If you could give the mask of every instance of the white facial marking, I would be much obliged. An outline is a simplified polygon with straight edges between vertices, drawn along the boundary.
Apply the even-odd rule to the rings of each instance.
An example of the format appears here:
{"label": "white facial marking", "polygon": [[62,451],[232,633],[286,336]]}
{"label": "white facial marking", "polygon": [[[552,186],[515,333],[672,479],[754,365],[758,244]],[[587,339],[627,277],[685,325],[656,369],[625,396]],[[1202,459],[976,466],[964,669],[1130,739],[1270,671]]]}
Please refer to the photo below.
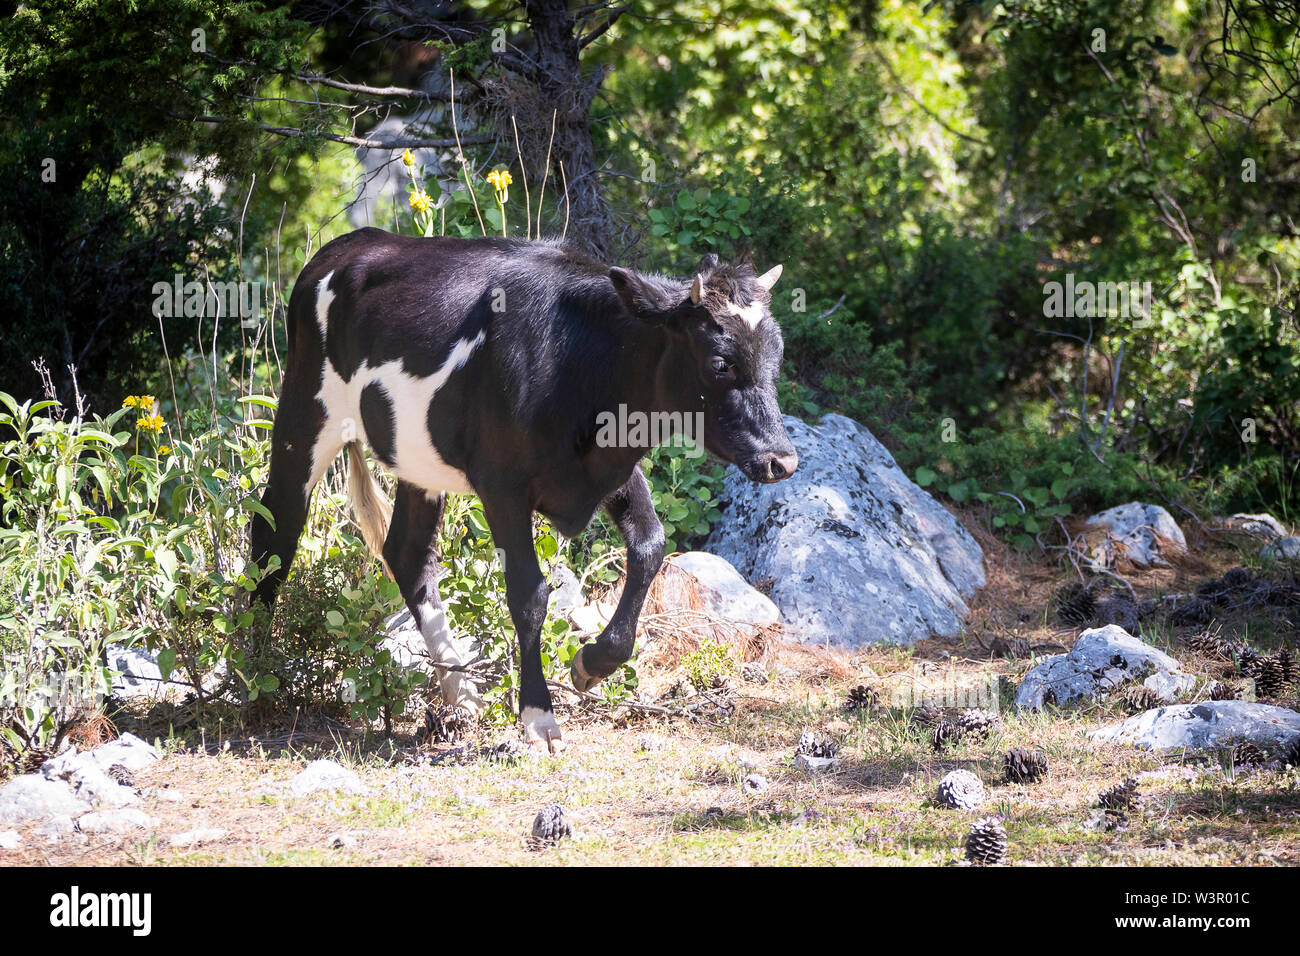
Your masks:
{"label": "white facial marking", "polygon": [[732,314],[739,317],[746,322],[750,329],[756,329],[764,314],[762,302],[755,300],[747,306],[741,307],[732,302],[728,302],[728,311]]}
{"label": "white facial marking", "polygon": [[332,270],[318,283],[317,290],[316,317],[323,344],[326,338],[328,322],[328,311],[335,295],[328,285],[334,274]]}
{"label": "white facial marking", "polygon": [[430,376],[423,378],[407,374],[400,359],[372,368],[364,361],[349,382],[345,382],[326,358],[322,374],[322,387],[316,398],[325,406],[325,424],[313,450],[313,463],[307,495],[344,444],[343,432],[346,427],[355,427],[357,432],[353,437],[365,441],[364,425],[360,410],[360,395],[369,384],[378,383],[383,387],[392,409],[394,432],[392,473],[427,492],[473,493],[465,474],[442,461],[432,442],[427,423],[428,410],[434,396],[455,371],[463,367],[487,336],[481,331],[472,339],[459,339],[443,364]]}

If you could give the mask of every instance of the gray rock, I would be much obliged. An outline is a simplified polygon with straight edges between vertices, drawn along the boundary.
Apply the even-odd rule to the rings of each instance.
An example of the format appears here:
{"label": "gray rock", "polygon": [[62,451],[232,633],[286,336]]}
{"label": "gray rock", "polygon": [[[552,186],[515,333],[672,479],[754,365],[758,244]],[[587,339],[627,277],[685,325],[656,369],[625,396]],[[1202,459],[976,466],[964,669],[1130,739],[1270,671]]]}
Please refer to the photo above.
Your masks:
{"label": "gray rock", "polygon": [[128,699],[144,697],[153,698],[164,696],[170,685],[164,682],[154,654],[144,647],[126,647],[120,644],[110,644],[106,650],[109,668],[120,675],[114,678],[112,688],[115,695]]}
{"label": "gray rock", "polygon": [[1082,631],[1069,653],[1051,657],[1029,671],[1016,690],[1016,707],[1040,710],[1048,703],[1063,705],[1105,694],[1117,687],[1133,681],[1141,680],[1163,697],[1171,697],[1192,689],[1197,681],[1193,675],[1183,673],[1177,660],[1134,637],[1116,624]]}
{"label": "gray rock", "polygon": [[1132,502],[1103,511],[1087,520],[1086,527],[1093,529],[1108,528],[1105,538],[1092,550],[1091,559],[1096,567],[1112,567],[1122,559],[1140,567],[1161,566],[1168,564],[1161,554],[1161,538],[1166,539],[1180,551],[1186,551],[1186,540],[1181,529],[1167,510],[1160,506],[1138,502]]}
{"label": "gray rock", "polygon": [[796,768],[811,774],[823,773],[836,769],[840,763],[840,757],[819,757],[797,752],[794,761]]}
{"label": "gray rock", "polygon": [[1237,700],[1175,705],[1153,709],[1100,729],[1089,735],[1094,742],[1115,742],[1153,750],[1184,749],[1218,749],[1249,741],[1267,751],[1278,751],[1300,735],[1300,713],[1271,705]]}
{"label": "gray rock", "polygon": [[1273,541],[1267,544],[1261,549],[1260,556],[1267,561],[1292,560],[1300,559],[1300,536],[1286,536]]}
{"label": "gray rock", "polygon": [[726,559],[707,552],[695,551],[675,555],[667,559],[667,564],[679,569],[694,578],[707,612],[714,616],[734,623],[763,624],[775,623],[780,620],[780,611],[770,598],[750,585]]}
{"label": "gray rock", "polygon": [[76,796],[69,785],[62,781],[50,780],[39,774],[27,774],[15,778],[0,789],[0,824],[15,824],[29,823],[61,815],[76,815],[91,809],[90,804]]}
{"label": "gray rock", "polygon": [[83,833],[124,833],[134,829],[151,829],[155,823],[148,815],[137,809],[130,808],[96,811],[82,815],[76,822],[77,828]]}
{"label": "gray rock", "polygon": [[567,565],[558,564],[551,570],[551,579],[554,586],[548,599],[550,615],[567,619],[571,612],[580,607],[585,603],[580,581],[574,572]]}
{"label": "gray rock", "polygon": [[105,748],[98,748],[94,751],[78,752],[73,746],[66,751],[42,764],[40,773],[47,779],[67,781],[78,798],[97,807],[121,807],[134,802],[139,798],[134,789],[123,785],[108,775],[106,767],[97,759],[96,754]]}
{"label": "gray rock", "polygon": [[[406,199],[410,175],[401,160],[402,148],[361,147],[356,150],[356,157],[362,168],[356,184],[358,193],[348,208],[348,215],[354,227],[374,226],[392,230],[395,220],[409,221],[410,211]],[[393,116],[385,118],[366,135],[369,140],[385,143],[419,138],[428,132],[427,125],[444,126],[448,120],[443,120],[444,103],[433,103],[429,108],[411,116]],[[444,188],[456,189],[455,166],[451,159],[454,151],[434,148],[414,148],[412,152],[417,163],[425,168],[426,186],[434,200],[439,200],[439,184],[427,181],[437,178],[444,182]],[[458,122],[464,129],[465,119],[458,108]]]}
{"label": "gray rock", "polygon": [[7,850],[17,850],[21,845],[21,839],[16,831],[9,830],[5,831],[0,831],[0,849]]}
{"label": "gray rock", "polygon": [[40,835],[45,837],[47,843],[55,843],[67,838],[80,836],[77,832],[75,820],[71,816],[63,814],[53,816],[36,832]]}
{"label": "gray rock", "polygon": [[168,840],[170,847],[190,847],[217,841],[224,838],[228,833],[226,829],[207,827],[202,827],[174,834]]}
{"label": "gray rock", "polygon": [[786,415],[784,422],[801,459],[798,470],[789,480],[774,484],[753,484],[734,469],[729,471],[720,498],[727,503],[725,515],[705,544],[705,550],[728,560],[746,580],[772,579],[771,599],[781,611],[781,619],[801,641],[852,647],[884,643],[910,644],[929,635],[957,635],[969,610],[965,602],[984,582],[983,554],[975,541],[953,516],[901,471],[888,451],[861,425],[840,415],[826,415],[816,427]]}
{"label": "gray rock", "polygon": [[1265,513],[1255,514],[1239,513],[1231,516],[1226,523],[1230,528],[1264,540],[1270,540],[1287,536],[1286,528],[1280,521],[1270,514]]}
{"label": "gray rock", "polygon": [[356,773],[328,759],[320,759],[312,762],[290,782],[290,793],[297,798],[321,791],[340,791],[352,794],[362,794],[367,792]]}
{"label": "gray rock", "polygon": [[93,749],[90,753],[104,770],[116,764],[120,764],[132,771],[144,769],[161,758],[157,750],[145,741],[130,733],[125,733],[115,740]]}

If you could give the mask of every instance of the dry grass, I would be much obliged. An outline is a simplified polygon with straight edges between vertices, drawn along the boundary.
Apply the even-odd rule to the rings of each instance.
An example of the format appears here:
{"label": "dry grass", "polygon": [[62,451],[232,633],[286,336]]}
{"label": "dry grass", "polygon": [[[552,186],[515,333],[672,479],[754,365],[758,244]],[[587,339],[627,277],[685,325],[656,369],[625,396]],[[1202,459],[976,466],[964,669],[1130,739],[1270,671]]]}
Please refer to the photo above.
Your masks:
{"label": "dry grass", "polygon": [[[1300,774],[1295,770],[1256,770],[1087,743],[1086,732],[1128,715],[1119,697],[1056,715],[1004,713],[1004,725],[988,739],[967,738],[939,755],[902,709],[847,715],[841,705],[848,688],[862,682],[880,689],[955,676],[965,681],[1021,675],[1034,659],[992,655],[986,646],[994,637],[1023,637],[1037,656],[1073,642],[1075,629],[1059,630],[1046,611],[1055,590],[1075,576],[1074,568],[1030,563],[998,542],[985,539],[990,586],[973,601],[970,629],[962,639],[925,641],[911,649],[830,650],[782,643],[769,633],[756,645],[737,645],[741,658],[768,660],[786,676],[770,684],[735,683],[731,718],[659,720],[624,714],[614,721],[598,704],[564,708],[566,753],[507,765],[484,760],[413,765],[412,726],[403,726],[392,744],[324,727],[310,737],[240,745],[216,755],[181,749],[135,777],[150,792],[140,806],[159,822],[154,833],[48,844],[33,835],[5,863],[124,864],[802,864],[941,865],[959,863],[962,837],[977,815],[942,808],[933,799],[940,777],[961,766],[980,775],[990,794],[982,811],[1004,818],[1014,865],[1300,865]],[[287,784],[307,760],[326,755],[356,768],[370,795],[289,797]],[[1088,824],[1097,794],[1130,775],[1140,775],[1144,807],[1120,829],[1106,832]],[[549,851],[530,851],[526,839],[533,814],[550,801],[564,804],[578,836]],[[842,760],[836,772],[815,777],[794,768],[793,744],[806,728],[838,741]],[[1038,784],[1010,785],[1001,780],[1001,754],[1015,745],[1044,751],[1050,771]],[[728,637],[702,620],[663,649],[641,655],[640,669],[671,668],[702,636]],[[1140,598],[1196,586],[1186,567],[1148,571],[1134,581]],[[1223,663],[1187,654],[1180,644],[1190,631],[1154,623],[1148,638],[1165,641],[1192,670],[1227,677]],[[1213,575],[1242,562],[1232,544],[1219,541],[1199,554]],[[169,835],[199,827],[221,827],[225,837],[196,847],[171,847]],[[770,787],[754,796],[741,783],[749,772],[763,774]],[[1229,619],[1224,632],[1248,626]],[[682,611],[699,612],[685,596]],[[657,604],[651,616],[673,610]]]}

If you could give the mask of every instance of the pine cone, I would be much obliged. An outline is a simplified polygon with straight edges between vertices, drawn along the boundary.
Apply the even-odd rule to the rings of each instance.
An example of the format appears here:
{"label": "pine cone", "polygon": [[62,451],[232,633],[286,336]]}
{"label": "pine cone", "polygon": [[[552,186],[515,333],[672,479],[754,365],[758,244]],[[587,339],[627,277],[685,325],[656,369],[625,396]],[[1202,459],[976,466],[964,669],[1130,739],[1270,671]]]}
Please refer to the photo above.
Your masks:
{"label": "pine cone", "polygon": [[1007,781],[1012,783],[1027,782],[1035,782],[1046,774],[1048,767],[1046,755],[1040,751],[1034,751],[1022,748],[1014,748],[1006,753],[1003,758],[1004,773]]}
{"label": "pine cone", "polygon": [[1055,597],[1056,616],[1061,623],[1070,626],[1084,626],[1090,622],[1097,610],[1098,604],[1095,592],[1088,586],[1076,582],[1068,585],[1058,591]]}
{"label": "pine cone", "polygon": [[1213,605],[1202,597],[1193,597],[1186,600],[1180,600],[1168,616],[1169,623],[1176,626],[1195,625],[1201,625],[1209,623],[1213,615]]}
{"label": "pine cone", "polygon": [[1237,660],[1240,673],[1246,676],[1256,676],[1259,665],[1263,657],[1258,651],[1248,646],[1241,646],[1237,651]]}
{"label": "pine cone", "polygon": [[1007,835],[1001,822],[995,817],[986,817],[975,823],[968,833],[965,843],[966,857],[977,865],[997,865],[1005,862],[1007,855]]}
{"label": "pine cone", "polygon": [[1135,777],[1129,777],[1122,782],[1104,791],[1098,795],[1097,802],[1102,809],[1126,812],[1139,807],[1138,782]]}
{"label": "pine cone", "polygon": [[535,848],[557,845],[561,839],[572,837],[572,827],[565,818],[562,806],[558,804],[549,804],[537,813],[532,826],[530,843]]}
{"label": "pine cone", "polygon": [[1289,685],[1295,683],[1300,673],[1297,669],[1296,657],[1289,647],[1284,647],[1274,656],[1278,663],[1283,681]]}
{"label": "pine cone", "polygon": [[1216,579],[1205,582],[1197,588],[1197,596],[1220,606],[1226,606],[1230,600],[1230,593],[1232,589],[1220,580]]}
{"label": "pine cone", "polygon": [[1232,645],[1221,639],[1214,631],[1203,631],[1187,639],[1186,644],[1188,649],[1209,658],[1220,660],[1231,660],[1233,652]]}
{"label": "pine cone", "polygon": [[429,704],[426,708],[423,725],[417,733],[417,744],[423,745],[430,742],[449,743],[463,740],[473,725],[474,717],[465,707],[438,702]]}
{"label": "pine cone", "polygon": [[137,788],[137,784],[131,771],[124,765],[119,763],[111,765],[106,772],[106,775],[117,782],[121,785],[133,789]]}
{"label": "pine cone", "polygon": [[1249,742],[1242,742],[1233,747],[1232,754],[1232,761],[1235,766],[1259,766],[1267,763],[1267,755],[1256,745]]}
{"label": "pine cone", "polygon": [[1152,689],[1142,684],[1138,684],[1129,687],[1123,694],[1123,701],[1131,713],[1140,713],[1160,707],[1163,703],[1161,697]]}
{"label": "pine cone", "polygon": [[1283,665],[1274,655],[1258,659],[1253,668],[1254,674],[1256,697],[1269,698],[1275,697],[1283,693],[1287,683],[1283,676]]}
{"label": "pine cone", "polygon": [[944,711],[940,708],[928,705],[923,705],[912,712],[910,720],[912,725],[922,727],[934,727],[945,719]]}
{"label": "pine cone", "polygon": [[969,771],[962,769],[956,769],[943,776],[938,788],[938,798],[940,803],[951,808],[963,810],[973,810],[983,802],[985,795],[983,784],[978,777]]}
{"label": "pine cone", "polygon": [[877,695],[868,685],[860,684],[850,689],[842,709],[849,713],[867,713],[876,706]]}
{"label": "pine cone", "polygon": [[989,710],[976,708],[962,711],[958,717],[957,726],[963,735],[973,735],[985,738],[1001,727],[1001,718],[997,713]]}
{"label": "pine cone", "polygon": [[1099,604],[1093,617],[1093,621],[1096,626],[1117,625],[1131,633],[1135,633],[1139,626],[1139,618],[1137,606],[1132,599],[1124,595],[1114,595]]}
{"label": "pine cone", "polygon": [[962,733],[959,727],[945,720],[935,725],[931,736],[932,746],[935,751],[940,751],[961,738]]}
{"label": "pine cone", "polygon": [[801,734],[796,746],[796,754],[802,754],[806,756],[820,758],[834,758],[838,753],[838,744],[833,740],[823,735],[810,731],[806,731]]}
{"label": "pine cone", "polygon": [[1289,743],[1284,752],[1284,762],[1293,768],[1300,768],[1300,736],[1298,736]]}
{"label": "pine cone", "polygon": [[1221,585],[1230,590],[1241,590],[1252,587],[1258,582],[1254,574],[1242,566],[1228,570],[1220,579]]}
{"label": "pine cone", "polygon": [[1239,699],[1239,694],[1236,688],[1226,683],[1218,681],[1210,681],[1206,688],[1210,700],[1235,700]]}

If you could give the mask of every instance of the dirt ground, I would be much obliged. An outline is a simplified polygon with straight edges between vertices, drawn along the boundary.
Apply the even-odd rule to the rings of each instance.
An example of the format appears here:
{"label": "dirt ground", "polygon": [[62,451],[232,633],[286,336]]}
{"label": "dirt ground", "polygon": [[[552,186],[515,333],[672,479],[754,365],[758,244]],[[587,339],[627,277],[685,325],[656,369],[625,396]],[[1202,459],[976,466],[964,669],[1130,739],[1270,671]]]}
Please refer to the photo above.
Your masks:
{"label": "dirt ground", "polygon": [[[525,756],[514,762],[448,755],[449,745],[420,749],[408,724],[388,742],[354,728],[300,734],[286,746],[283,733],[228,743],[206,729],[203,744],[156,735],[166,758],[134,775],[155,828],[123,836],[76,836],[53,843],[27,832],[21,849],[2,854],[3,864],[177,865],[374,864],[784,864],[945,865],[963,862],[962,841],[972,822],[986,814],[1003,818],[1012,865],[1291,865],[1300,863],[1300,771],[1292,767],[1237,767],[1229,755],[1162,755],[1088,743],[1086,733],[1130,713],[1121,697],[1051,714],[1018,714],[1003,705],[1001,725],[986,738],[970,735],[939,754],[906,708],[888,706],[898,686],[1012,681],[1043,657],[1067,649],[1078,632],[1053,618],[1053,595],[1077,574],[1070,563],[1030,562],[988,538],[989,587],[974,600],[968,633],[959,639],[853,653],[774,643],[764,662],[776,678],[762,683],[730,678],[731,716],[611,718],[601,704],[560,707],[567,749],[557,756]],[[1131,577],[1138,598],[1158,600],[1252,559],[1253,545],[1208,533],[1192,537],[1193,556],[1177,567]],[[1264,651],[1295,642],[1295,622],[1276,609],[1229,609],[1218,623],[1225,636],[1243,636]],[[368,793],[291,796],[287,784],[312,758],[329,757],[357,771]],[[980,811],[945,809],[935,798],[940,777],[959,766],[977,773],[988,791]],[[1158,615],[1142,625],[1142,636],[1178,656],[1189,670],[1217,677],[1216,666],[1185,649],[1186,636],[1201,628],[1171,626]],[[1142,805],[1114,827],[1099,824],[1097,794],[1131,775],[1138,776]],[[795,767],[795,743],[805,729],[819,732],[838,743],[840,763],[829,772],[810,773]],[[547,803],[562,803],[575,835],[552,848],[533,849],[527,840],[535,813]],[[1050,764],[1046,778],[1028,785],[1004,782],[1001,755],[1013,746],[1042,750]],[[882,704],[867,712],[845,710],[846,693],[860,683],[875,688]],[[173,837],[202,828],[225,831],[176,846]],[[744,782],[753,773],[766,779],[759,793]],[[995,656],[998,640],[1014,645],[1010,656]],[[1277,703],[1296,708],[1295,685]],[[120,713],[117,726],[134,730],[129,714]],[[509,734],[499,729],[482,737],[488,744]]]}

